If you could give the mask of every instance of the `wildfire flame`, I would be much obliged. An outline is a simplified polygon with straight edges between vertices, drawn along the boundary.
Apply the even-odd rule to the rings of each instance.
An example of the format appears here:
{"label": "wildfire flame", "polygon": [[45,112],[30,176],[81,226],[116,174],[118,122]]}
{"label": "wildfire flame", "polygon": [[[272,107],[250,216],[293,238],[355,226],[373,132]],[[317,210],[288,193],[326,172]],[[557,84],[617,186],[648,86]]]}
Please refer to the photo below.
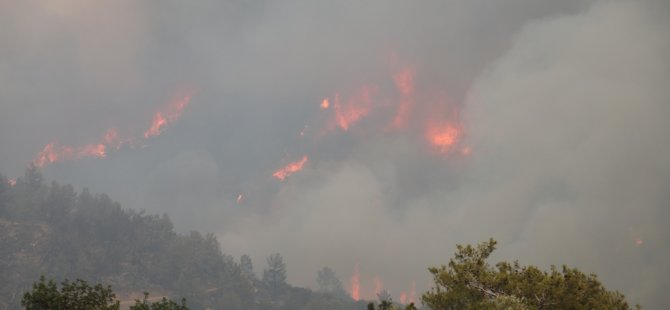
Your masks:
{"label": "wildfire flame", "polygon": [[105,145],[112,148],[117,150],[121,147],[124,142],[120,137],[118,133],[115,128],[112,128],[108,129],[104,137],[104,141]]}
{"label": "wildfire flame", "polygon": [[[47,165],[58,161],[76,159],[87,157],[106,158],[109,150],[118,150],[124,145],[133,145],[133,139],[123,139],[115,128],[110,128],[106,132],[103,138],[99,142],[78,147],[59,145],[55,142],[47,143],[32,162],[38,167],[43,167]],[[184,109],[189,103],[191,99],[191,95],[186,95],[172,102],[162,110],[155,113],[151,127],[144,133],[144,138],[147,139],[153,136],[159,135],[165,126],[179,119]]]}
{"label": "wildfire flame", "polygon": [[392,125],[396,128],[400,128],[405,126],[411,110],[415,103],[411,96],[414,91],[414,69],[407,67],[393,75],[393,79],[398,90],[402,94]]}
{"label": "wildfire flame", "polygon": [[336,94],[333,106],[334,114],[334,121],[335,125],[345,131],[349,129],[351,125],[359,121],[368,115],[372,109],[373,101],[373,97],[376,92],[376,88],[371,86],[363,86],[359,91],[359,92],[344,102],[341,102],[339,94]]}
{"label": "wildfire flame", "polygon": [[282,168],[274,172],[272,176],[278,179],[278,180],[283,181],[289,176],[296,172],[302,170],[304,165],[308,162],[308,158],[307,155],[303,155],[303,157],[299,160],[288,164]]}
{"label": "wildfire flame", "polygon": [[359,263],[356,263],[354,267],[354,273],[351,278],[351,295],[352,299],[356,301],[360,300],[360,280],[359,267]]}
{"label": "wildfire flame", "polygon": [[[337,91],[333,97],[325,97],[321,103],[320,108],[332,110],[332,117],[326,125],[327,131],[338,128],[346,132],[355,124],[375,113],[375,118],[388,117],[387,126],[380,128],[384,132],[390,132],[386,129],[406,130],[410,133],[422,132],[421,135],[428,145],[442,155],[455,155],[468,156],[472,154],[472,149],[464,143],[463,127],[458,114],[458,106],[453,104],[448,95],[441,89],[420,88],[416,85],[418,73],[416,66],[403,64],[397,54],[389,53],[387,61],[390,71],[387,81],[379,83],[371,82],[364,84],[355,92],[351,94],[343,94]],[[384,85],[392,82],[396,92],[380,93],[378,85]],[[438,115],[442,117],[434,118]]]}
{"label": "wildfire flame", "polygon": [[162,110],[155,113],[150,128],[146,130],[144,134],[144,138],[147,139],[153,136],[157,136],[161,133],[165,126],[169,124],[174,122],[180,118],[184,109],[189,103],[191,99],[190,94],[179,99],[175,100]]}
{"label": "wildfire flame", "polygon": [[433,123],[429,125],[426,131],[426,137],[429,143],[443,153],[450,151],[453,145],[457,142],[460,137],[461,133],[460,128],[449,122],[445,122],[447,123],[437,124]]}
{"label": "wildfire flame", "polygon": [[414,69],[410,67],[406,67],[401,70],[393,75],[393,79],[395,83],[396,87],[400,92],[403,95],[407,96],[412,94],[414,90]]}
{"label": "wildfire flame", "polygon": [[375,276],[374,279],[374,289],[375,295],[377,295],[381,292],[383,288],[383,284],[379,276]]}
{"label": "wildfire flame", "polygon": [[77,159],[85,157],[91,157],[104,158],[107,156],[105,144],[90,144],[82,147],[56,146],[55,143],[48,143],[37,156],[33,163],[39,167],[43,167],[48,164],[61,160],[72,159]]}
{"label": "wildfire flame", "polygon": [[400,296],[399,300],[400,299],[401,304],[406,304],[407,302],[407,293],[403,291],[404,292],[401,292]]}

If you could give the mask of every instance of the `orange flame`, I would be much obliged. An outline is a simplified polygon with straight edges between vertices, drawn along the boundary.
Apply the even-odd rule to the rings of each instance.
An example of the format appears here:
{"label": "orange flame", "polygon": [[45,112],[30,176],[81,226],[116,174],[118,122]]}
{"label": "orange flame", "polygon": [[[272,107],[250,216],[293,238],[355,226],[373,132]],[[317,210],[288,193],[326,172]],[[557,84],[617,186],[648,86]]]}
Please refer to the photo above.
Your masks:
{"label": "orange flame", "polygon": [[415,103],[411,97],[414,92],[414,80],[415,70],[411,67],[408,66],[403,68],[392,76],[396,87],[402,96],[392,123],[393,127],[400,128],[405,126],[411,110]]}
{"label": "orange flame", "polygon": [[52,163],[59,159],[59,154],[60,153],[55,150],[54,149],[54,143],[50,143],[46,145],[43,149],[38,155],[34,163],[36,166],[41,167],[45,166],[47,164]]}
{"label": "orange flame", "polygon": [[54,143],[48,143],[43,149],[37,156],[38,157],[34,160],[34,164],[39,167],[43,167],[58,160],[75,159],[85,157],[89,157],[105,158],[107,154],[106,151],[106,146],[103,144],[91,144],[76,148],[67,146],[56,147]]}
{"label": "orange flame", "polygon": [[83,147],[78,150],[77,155],[79,157],[87,156],[91,156],[101,158],[105,158],[107,154],[106,151],[106,146],[103,144],[94,144],[90,145],[87,145]]}
{"label": "orange flame", "polygon": [[[125,144],[134,145],[133,139],[122,139],[115,128],[110,128],[106,132],[103,138],[97,143],[87,145],[79,147],[63,146],[57,146],[54,142],[46,144],[36,157],[33,162],[37,167],[42,167],[60,160],[77,159],[84,157],[90,157],[105,158],[109,149],[118,150]],[[165,126],[177,120],[181,116],[183,109],[190,103],[191,96],[187,95],[170,103],[164,110],[155,113],[151,127],[144,133],[144,138],[159,135]]]}
{"label": "orange flame", "polygon": [[407,67],[393,75],[393,79],[395,83],[396,87],[400,92],[403,95],[407,96],[412,94],[414,90],[414,71],[411,67]]}
{"label": "orange flame", "polygon": [[400,296],[399,300],[400,299],[401,304],[406,304],[407,302],[407,293],[403,291],[404,292],[401,292]]}
{"label": "orange flame", "polygon": [[273,177],[277,178],[278,180],[283,181],[289,176],[296,172],[302,170],[303,166],[308,162],[308,158],[307,155],[303,155],[303,157],[298,161],[292,162],[280,169],[273,173]]}
{"label": "orange flame", "polygon": [[111,128],[106,131],[104,138],[104,141],[105,145],[117,150],[121,147],[124,141],[121,139],[118,133],[115,128]]}
{"label": "orange flame", "polygon": [[458,140],[461,134],[460,129],[452,123],[446,122],[448,123],[439,124],[431,123],[428,127],[426,132],[426,136],[429,143],[443,153],[448,152],[451,148]]}
{"label": "orange flame", "polygon": [[190,94],[172,102],[163,110],[155,113],[153,119],[152,124],[149,129],[146,130],[144,134],[144,138],[147,139],[153,136],[157,136],[161,133],[165,126],[175,121],[181,117],[183,110],[189,103],[191,99]]}
{"label": "orange flame", "polygon": [[339,94],[336,93],[334,105],[333,104],[335,115],[335,124],[343,130],[347,131],[351,125],[359,121],[368,115],[372,109],[373,100],[373,96],[376,92],[376,88],[369,86],[363,86],[356,95],[350,98],[344,103],[340,102]]}
{"label": "orange flame", "polygon": [[359,263],[356,263],[354,269],[354,273],[351,278],[351,295],[352,299],[356,301],[360,300],[360,280],[359,267]]}
{"label": "orange flame", "polygon": [[328,98],[324,98],[322,101],[322,103],[320,105],[321,109],[328,109],[330,105],[329,103],[329,99]]}
{"label": "orange flame", "polygon": [[374,289],[375,295],[377,295],[381,292],[383,288],[383,284],[379,276],[375,276],[374,279]]}

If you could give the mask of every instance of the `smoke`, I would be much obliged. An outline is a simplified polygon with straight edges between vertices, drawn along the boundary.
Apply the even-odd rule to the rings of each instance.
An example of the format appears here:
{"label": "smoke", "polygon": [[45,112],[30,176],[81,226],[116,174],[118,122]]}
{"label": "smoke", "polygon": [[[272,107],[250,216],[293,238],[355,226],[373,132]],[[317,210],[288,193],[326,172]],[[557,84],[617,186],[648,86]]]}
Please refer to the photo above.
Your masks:
{"label": "smoke", "polygon": [[[49,142],[60,141],[64,146],[97,144],[108,128],[116,128],[120,137],[142,133],[155,124],[159,134],[137,148],[121,148],[101,158],[92,157],[54,163],[43,170],[47,177],[108,193],[127,207],[169,214],[179,230],[197,229],[216,232],[227,254],[250,254],[259,265],[269,253],[283,253],[290,283],[313,287],[317,270],[328,265],[344,280],[356,275],[360,298],[372,298],[384,288],[397,300],[403,291],[410,300],[431,286],[426,267],[447,263],[456,243],[473,243],[495,236],[501,243],[496,259],[514,259],[543,266],[566,263],[600,275],[608,287],[622,290],[632,300],[650,308],[670,302],[660,289],[668,284],[668,187],[670,183],[668,128],[669,69],[668,6],[650,1],[511,1],[338,2],[323,4],[298,1],[228,1],[198,3],[113,1],[91,4],[86,1],[12,1],[0,3],[0,159],[0,172],[14,178]],[[199,89],[167,127],[149,118],[185,87]],[[272,174],[304,157],[299,169],[289,169],[280,182]]]}

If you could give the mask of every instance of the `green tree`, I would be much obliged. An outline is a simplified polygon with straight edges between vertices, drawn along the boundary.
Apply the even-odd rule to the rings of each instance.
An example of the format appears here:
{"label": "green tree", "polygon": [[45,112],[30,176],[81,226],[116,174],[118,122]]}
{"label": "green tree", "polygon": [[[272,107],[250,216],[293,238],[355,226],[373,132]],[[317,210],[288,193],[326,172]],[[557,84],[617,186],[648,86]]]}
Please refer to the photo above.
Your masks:
{"label": "green tree", "polygon": [[378,293],[377,294],[377,299],[381,302],[387,301],[391,301],[392,299],[391,294],[385,289],[384,289]]}
{"label": "green tree", "polygon": [[154,302],[149,302],[149,293],[145,291],[144,295],[144,299],[142,301],[138,300],[135,300],[135,305],[130,306],[129,310],[190,310],[186,305],[186,299],[182,297],[181,303],[179,304],[175,302],[164,297],[162,297],[160,301]]}
{"label": "green tree", "polygon": [[329,293],[339,297],[344,297],[348,296],[341,282],[335,273],[331,268],[327,267],[323,267],[317,274],[317,284],[321,293]]}
{"label": "green tree", "polygon": [[253,271],[253,264],[251,258],[247,255],[245,254],[240,257],[240,262],[239,266],[241,271],[242,276],[243,276],[250,280],[254,280],[257,278],[256,277]]}
{"label": "green tree", "polygon": [[451,309],[631,309],[620,292],[606,290],[594,274],[587,275],[576,269],[563,266],[560,270],[553,265],[549,271],[543,271],[533,266],[522,266],[517,262],[501,262],[492,267],[485,261],[495,249],[497,242],[491,239],[474,247],[470,245],[458,245],[456,253],[447,266],[428,268],[434,278],[435,287],[421,297],[424,304],[434,310]]}
{"label": "green tree", "polygon": [[271,297],[275,301],[286,286],[286,267],[280,254],[276,253],[267,258],[268,268],[264,270],[263,275],[263,281],[267,287]]}
{"label": "green tree", "polygon": [[[378,305],[375,309],[375,303],[371,302],[367,304],[367,309],[370,310],[401,310],[400,305],[394,305],[392,301],[390,299],[386,300],[382,300]],[[417,309],[414,304],[415,303],[411,303],[407,305],[406,305],[404,309],[405,310],[417,310]],[[507,308],[503,308],[505,309],[507,310]]]}
{"label": "green tree", "polygon": [[39,282],[33,284],[32,291],[25,293],[20,304],[28,310],[87,310],[91,309],[104,310],[118,310],[120,306],[120,302],[118,301],[110,286],[104,287],[100,284],[91,287],[87,282],[79,279],[73,282],[66,280],[62,282],[59,289],[57,284],[51,280],[47,282],[43,276],[41,276]]}

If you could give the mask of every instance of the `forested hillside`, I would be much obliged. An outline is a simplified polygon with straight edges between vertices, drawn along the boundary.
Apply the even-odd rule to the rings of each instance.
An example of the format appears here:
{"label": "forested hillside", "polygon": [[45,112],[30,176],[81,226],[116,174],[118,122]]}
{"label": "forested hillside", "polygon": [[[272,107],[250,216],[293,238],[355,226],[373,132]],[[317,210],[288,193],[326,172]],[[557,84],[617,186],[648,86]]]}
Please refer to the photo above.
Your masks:
{"label": "forested hillside", "polygon": [[[127,307],[150,291],[153,298],[187,299],[189,309],[303,309],[307,310],[374,309],[375,305],[351,299],[333,270],[326,266],[315,274],[318,291],[292,286],[285,281],[288,271],[281,255],[277,253],[268,257],[262,272],[255,272],[251,257],[242,254],[239,261],[221,251],[219,243],[212,234],[204,235],[195,231],[185,235],[176,233],[167,215],[149,215],[130,209],[125,209],[104,194],[92,194],[85,189],[78,193],[69,185],[61,185],[57,182],[45,183],[41,174],[35,167],[29,167],[22,178],[10,181],[0,174],[0,309],[21,309],[21,299],[33,289],[34,296],[27,299],[37,301],[45,295],[34,290],[33,283],[43,276],[57,281],[79,279],[112,287],[121,305]],[[574,268],[562,267],[543,271],[534,266],[523,266],[516,262],[499,262],[493,267],[486,261],[497,243],[492,239],[475,247],[459,245],[453,259],[446,265],[429,269],[434,277],[435,287],[422,295],[422,303],[432,309],[631,309],[622,293],[606,289],[594,274],[586,274]],[[393,304],[387,291],[380,291],[378,309],[417,309],[412,305]]]}
{"label": "forested hillside", "polygon": [[78,193],[71,185],[62,185],[56,182],[46,184],[40,172],[34,167],[28,167],[23,177],[13,180],[0,176],[0,309],[19,309],[21,297],[41,275],[58,280],[78,278],[111,285],[122,301],[140,298],[145,291],[151,292],[152,296],[166,296],[177,300],[185,296],[191,309],[215,308],[238,309],[320,309],[365,308],[365,302],[356,303],[347,296],[334,274],[325,280],[329,286],[318,292],[291,286],[285,282],[287,272],[280,254],[270,257],[261,279],[257,277],[250,258],[244,255],[239,263],[232,256],[222,253],[218,242],[212,234],[202,234],[196,231],[183,235],[175,232],[171,221],[167,215],[148,215],[141,211],[125,209],[105,194],[93,194],[85,189]]}

